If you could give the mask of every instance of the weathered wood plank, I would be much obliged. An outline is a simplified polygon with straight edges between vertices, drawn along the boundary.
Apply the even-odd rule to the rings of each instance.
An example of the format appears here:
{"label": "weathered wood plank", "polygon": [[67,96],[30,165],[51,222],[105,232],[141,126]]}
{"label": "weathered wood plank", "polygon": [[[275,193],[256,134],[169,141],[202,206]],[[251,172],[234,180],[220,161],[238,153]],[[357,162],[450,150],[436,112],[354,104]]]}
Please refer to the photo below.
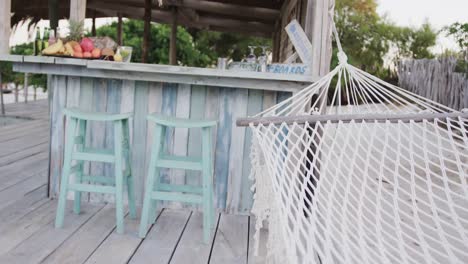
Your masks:
{"label": "weathered wood plank", "polygon": [[[173,264],[184,264],[188,263],[195,264],[204,264],[208,263],[209,258],[216,230],[215,228],[212,232],[212,236],[208,244],[202,243],[203,235],[203,214],[200,212],[193,212],[177,247],[174,253],[170,263]],[[218,213],[215,222],[215,227],[217,224],[219,219],[219,215]]]}
{"label": "weathered wood plank", "polygon": [[135,252],[140,244],[142,239],[137,236],[137,232],[139,225],[139,219],[131,219],[128,217],[126,217],[125,222],[125,227],[127,231],[125,235],[120,235],[114,232],[101,244],[87,260],[84,264],[88,264],[111,263],[116,264],[121,263],[123,264],[128,262]]}
{"label": "weathered wood plank", "polygon": [[[177,93],[176,112],[175,116],[179,118],[189,118],[190,114],[191,104],[191,89],[190,85],[180,84],[177,89]],[[188,146],[189,128],[176,128],[174,132],[173,154],[179,156],[187,156]],[[186,171],[182,170],[171,170],[170,182],[173,184],[185,184]]]}
{"label": "weathered wood plank", "polygon": [[[250,156],[252,140],[252,133],[251,129],[245,129],[244,147],[242,157],[242,168],[240,192],[240,197],[239,204],[235,212],[249,214],[253,201],[253,194],[251,190],[252,182],[249,178],[251,169],[251,158]],[[263,100],[263,91],[253,90],[249,90],[249,95],[247,105],[247,112],[246,116],[251,116],[257,113],[261,112],[262,108]]]}
{"label": "weathered wood plank", "polygon": [[256,231],[255,228],[255,217],[251,216],[249,218],[249,240],[248,255],[247,253],[248,258],[247,263],[252,264],[260,264],[267,263],[266,261],[267,251],[267,242],[268,230],[265,228],[260,229],[259,237],[258,252],[255,252],[255,242],[256,244],[254,237]]}
{"label": "weathered wood plank", "polygon": [[224,214],[221,214],[219,224],[214,243],[210,260],[210,263],[236,264],[247,263],[248,235],[248,216],[240,216]]}
{"label": "weathered wood plank", "polygon": [[133,264],[148,263],[148,260],[154,260],[159,263],[169,263],[173,253],[175,250],[189,218],[191,213],[190,211],[180,211],[165,209],[158,218],[155,224],[151,229],[146,238],[140,246],[138,250],[132,258],[129,263]]}
{"label": "weathered wood plank", "polygon": [[[204,108],[206,104],[206,94],[207,88],[204,86],[197,86],[193,85],[192,88],[190,118],[195,119],[201,119],[205,118],[205,110]],[[201,129],[190,129],[189,134],[188,151],[188,155],[196,157],[201,157]],[[201,173],[198,171],[186,171],[186,183],[190,185],[194,185],[201,186]],[[198,207],[197,205],[193,205],[193,207]]]}
{"label": "weathered wood plank", "polygon": [[30,177],[39,177],[46,181],[47,177],[46,173],[44,173],[47,169],[48,153],[42,152],[27,158],[5,166],[0,167],[0,191],[4,190]]}
{"label": "weathered wood plank", "polygon": [[[28,263],[39,263],[61,245],[65,241],[71,237],[81,226],[98,212],[104,205],[92,205],[84,203],[82,207],[82,213],[78,215],[74,214],[72,210],[68,210],[65,215],[67,224],[64,228],[56,229],[53,225],[53,223],[49,223],[41,228],[40,230],[29,237],[16,247],[11,250],[4,255],[0,256],[0,262],[3,263],[17,264]],[[72,204],[70,201],[69,205],[71,209]],[[77,245],[78,248],[81,245]]]}
{"label": "weathered wood plank", "polygon": [[2,234],[0,237],[0,255],[4,254],[12,249],[27,238],[36,232],[45,225],[54,220],[56,204],[50,201],[32,211],[17,221],[8,225],[2,225],[2,230],[0,230]]}
{"label": "weathered wood plank", "polygon": [[148,83],[142,82],[135,82],[134,109],[133,134],[132,145],[132,171],[135,176],[134,181],[136,198],[140,204],[142,201],[144,186],[144,179],[146,176],[146,156],[144,151],[147,146],[147,123],[146,118],[148,111]]}
{"label": "weathered wood plank", "polygon": [[[0,204],[0,210],[10,205],[19,200],[23,199],[25,195],[38,189],[47,184],[46,176],[42,177],[30,177],[25,180],[20,182],[1,191],[0,192],[0,201],[2,201]],[[45,171],[42,172],[46,175]]]}
{"label": "weathered wood plank", "polygon": [[244,150],[245,128],[236,126],[235,123],[237,118],[247,116],[248,100],[248,90],[243,90],[239,89],[234,91],[234,95],[231,99],[233,102],[227,110],[231,118],[231,128],[232,130],[231,135],[229,163],[228,185],[226,207],[226,211],[232,213],[238,211],[241,203],[242,188],[243,158]]}
{"label": "weathered wood plank", "polygon": [[[110,205],[107,205],[97,213],[79,229],[73,236],[68,239],[50,255],[46,257],[42,263],[83,263],[106,238],[115,228],[115,208]],[[65,222],[65,228],[71,224]]]}
{"label": "weathered wood plank", "polygon": [[[161,113],[164,115],[175,116],[176,112],[177,96],[177,84],[163,83],[162,94],[162,104]],[[165,151],[169,153],[173,153],[174,141],[174,128],[167,128],[165,138]],[[170,183],[170,169],[161,169],[161,182],[166,183]]]}
{"label": "weathered wood plank", "polygon": [[232,95],[232,90],[225,88],[220,88],[219,97],[219,122],[217,134],[216,146],[215,157],[216,155],[215,166],[215,203],[217,207],[222,209],[226,208],[227,186],[229,171],[230,142],[232,130],[232,118],[229,110],[233,101],[229,99]]}

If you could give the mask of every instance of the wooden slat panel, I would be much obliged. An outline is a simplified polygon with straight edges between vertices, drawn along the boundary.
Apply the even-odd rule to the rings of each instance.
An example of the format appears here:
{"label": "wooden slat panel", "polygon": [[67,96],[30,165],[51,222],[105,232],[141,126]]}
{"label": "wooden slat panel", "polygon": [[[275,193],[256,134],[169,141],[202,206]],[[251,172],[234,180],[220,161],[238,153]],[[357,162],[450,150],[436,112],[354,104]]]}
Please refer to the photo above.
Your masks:
{"label": "wooden slat panel", "polygon": [[[204,108],[207,103],[206,95],[207,89],[205,86],[197,86],[193,85],[192,88],[190,118],[197,119],[201,119],[205,118],[205,113]],[[201,157],[201,129],[190,129],[189,136],[188,149],[188,153],[190,156]],[[187,171],[186,183],[192,185],[201,185],[201,173],[197,171]],[[194,207],[198,207],[195,204]]]}
{"label": "wooden slat panel", "polygon": [[[75,77],[69,76],[71,77],[67,77],[67,85],[66,87],[67,91],[66,108],[68,108],[79,107],[80,101],[79,102],[80,96],[81,79],[79,77]],[[72,199],[74,197],[72,191],[67,194],[68,199]],[[73,175],[70,175],[70,182],[74,182],[75,178],[75,174],[71,174]],[[76,161],[71,164],[76,165]],[[65,139],[65,144],[67,143]]]}
{"label": "wooden slat panel", "polygon": [[243,166],[244,143],[245,135],[245,127],[238,127],[235,123],[237,119],[243,116],[247,116],[248,94],[248,90],[240,89],[236,89],[231,99],[232,103],[228,109],[232,124],[231,125],[232,130],[231,134],[229,167],[228,186],[227,194],[226,211],[231,213],[238,212],[241,201],[241,193],[243,173],[242,165]]}
{"label": "wooden slat panel", "polygon": [[[179,118],[189,118],[190,114],[190,109],[191,89],[190,85],[180,84],[177,89],[176,116]],[[176,128],[174,134],[174,139],[173,154],[179,156],[186,156],[188,151],[188,144],[189,130],[186,128]],[[171,170],[170,182],[176,184],[185,184],[185,176],[186,172],[182,170]]]}
{"label": "wooden slat panel", "polygon": [[[199,212],[194,212],[191,216],[186,228],[175,251],[170,263],[173,264],[184,264],[188,263],[195,264],[204,264],[208,263],[213,241],[216,230],[212,230],[212,235],[210,241],[206,244],[202,243],[203,235],[203,214]],[[215,227],[218,222],[219,218],[219,214],[218,213],[215,222]]]}
{"label": "wooden slat panel", "polygon": [[[162,104],[161,113],[165,115],[171,116],[175,116],[176,112],[177,100],[177,90],[178,84],[163,83],[162,98]],[[173,153],[174,139],[174,129],[171,128],[167,128],[165,138],[165,142],[166,152]],[[166,183],[170,183],[170,171],[167,169],[161,169],[161,182]]]}
{"label": "wooden slat panel", "polygon": [[133,135],[132,148],[132,170],[135,177],[135,192],[139,202],[141,203],[143,195],[143,190],[144,180],[146,175],[145,151],[147,144],[147,126],[146,117],[148,110],[148,83],[144,82],[135,82],[134,111]]}
{"label": "wooden slat panel", "polygon": [[50,186],[50,193],[53,195],[58,193],[60,180],[61,168],[63,157],[63,144],[65,128],[64,127],[64,120],[62,112],[66,102],[66,95],[67,89],[63,89],[66,85],[66,77],[54,76],[52,79],[53,98],[51,108],[51,138],[50,142],[51,146],[50,151],[50,179],[49,178]]}
{"label": "wooden slat panel", "polygon": [[[250,128],[247,128],[245,132],[244,147],[242,158],[242,173],[241,178],[240,199],[239,204],[237,208],[234,212],[239,213],[244,213],[248,214],[252,206],[253,200],[253,194],[251,190],[252,182],[249,178],[251,169],[251,159],[250,155],[252,140],[252,132]],[[261,112],[263,103],[263,91],[255,90],[249,90],[249,95],[247,107],[247,116],[251,116],[257,113]]]}
{"label": "wooden slat panel", "polygon": [[177,245],[190,216],[191,212],[187,211],[180,211],[165,209],[158,218],[155,225],[152,228],[146,238],[140,246],[138,250],[130,261],[129,264],[145,264],[152,260],[158,263],[168,263]]}
{"label": "wooden slat panel", "polygon": [[220,220],[213,247],[210,263],[237,264],[247,263],[248,235],[248,216],[241,216],[222,214]]}
{"label": "wooden slat panel", "polygon": [[215,154],[216,158],[215,163],[215,195],[216,199],[215,203],[217,207],[222,209],[226,208],[227,188],[229,169],[230,142],[232,130],[232,118],[229,111],[231,107],[232,101],[230,98],[233,94],[232,89],[220,88],[219,97],[219,124],[217,133],[216,148]]}
{"label": "wooden slat panel", "polygon": [[[93,105],[92,112],[105,112],[107,105],[107,79],[94,79],[93,86]],[[101,149],[105,148],[106,124],[103,122],[98,122],[93,121],[89,122],[90,130],[90,147],[95,148]],[[90,175],[104,175],[104,163],[98,162],[92,162],[90,165]],[[104,201],[103,194],[97,193],[90,193],[90,202],[100,202]]]}

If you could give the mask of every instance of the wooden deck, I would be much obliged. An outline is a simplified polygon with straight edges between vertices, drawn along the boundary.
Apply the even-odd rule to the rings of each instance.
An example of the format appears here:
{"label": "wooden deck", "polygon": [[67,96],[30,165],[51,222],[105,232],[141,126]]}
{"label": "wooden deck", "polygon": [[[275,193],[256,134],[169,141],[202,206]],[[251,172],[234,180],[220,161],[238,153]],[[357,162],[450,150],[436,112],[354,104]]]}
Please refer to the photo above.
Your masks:
{"label": "wooden deck", "polygon": [[55,217],[56,201],[47,198],[48,145],[48,135],[49,127],[47,101],[38,101],[27,104],[6,105],[7,114],[32,118],[32,120],[1,127],[0,128],[0,263],[158,263],[262,263],[262,258],[253,258],[253,218],[249,216],[218,214],[216,229],[209,244],[202,244],[202,216],[200,212],[187,210],[162,209],[155,224],[151,228],[148,235],[144,240],[137,237],[139,219],[133,220],[127,217],[125,223],[126,233],[122,235],[115,234],[115,209],[112,204],[84,204],[82,213],[78,215],[72,214],[71,205],[67,207],[64,229],[54,229],[53,222]]}

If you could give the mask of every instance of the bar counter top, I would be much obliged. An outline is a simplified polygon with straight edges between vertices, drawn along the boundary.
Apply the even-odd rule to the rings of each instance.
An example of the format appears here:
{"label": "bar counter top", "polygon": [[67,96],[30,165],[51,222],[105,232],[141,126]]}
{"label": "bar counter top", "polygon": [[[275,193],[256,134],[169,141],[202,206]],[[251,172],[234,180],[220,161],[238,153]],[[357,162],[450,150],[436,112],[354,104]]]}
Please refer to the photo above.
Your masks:
{"label": "bar counter top", "polygon": [[217,69],[177,66],[154,64],[113,62],[109,61],[41,56],[1,55],[0,61],[9,61],[14,63],[14,71],[23,72],[48,74],[74,76],[84,77],[107,78],[126,80],[151,81],[158,81],[170,83],[178,83],[224,87],[255,89],[275,91],[295,92],[303,88],[317,79],[311,76],[299,75],[291,75],[271,73],[242,71],[221,70]]}

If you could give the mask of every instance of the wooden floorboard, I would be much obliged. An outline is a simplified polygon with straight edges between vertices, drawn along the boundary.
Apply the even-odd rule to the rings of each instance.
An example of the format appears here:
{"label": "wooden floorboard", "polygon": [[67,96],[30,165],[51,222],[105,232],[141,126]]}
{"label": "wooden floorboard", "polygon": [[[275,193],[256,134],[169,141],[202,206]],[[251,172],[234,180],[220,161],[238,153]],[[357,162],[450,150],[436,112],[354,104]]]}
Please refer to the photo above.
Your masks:
{"label": "wooden floorboard", "polygon": [[[115,227],[115,209],[112,205],[107,205],[97,213],[78,230],[73,236],[68,239],[58,248],[47,257],[42,263],[82,263],[88,259],[89,257],[113,231]],[[65,228],[69,228],[70,224],[69,219],[65,219]]]}
{"label": "wooden floorboard", "polygon": [[217,215],[215,223],[215,227],[212,231],[210,242],[206,244],[203,241],[203,214],[200,212],[193,212],[177,247],[171,260],[170,264],[183,264],[187,263],[198,264],[204,264],[208,263],[209,258],[212,247],[213,241],[216,231],[217,224],[219,219],[219,213]]}
{"label": "wooden floorboard", "polygon": [[[68,210],[65,216],[67,220],[67,225],[63,228],[56,229],[53,224],[53,220],[46,225],[5,254],[0,256],[0,263],[18,264],[29,263],[40,263],[59,247],[68,239],[73,236],[77,230],[94,216],[97,212],[103,208],[103,205],[96,205],[84,204],[82,207],[82,212],[78,215],[74,214],[72,210]],[[71,202],[68,206],[71,207]],[[56,206],[55,201],[54,204]]]}
{"label": "wooden floorboard", "polygon": [[220,218],[218,227],[215,238],[210,261],[211,264],[238,264],[247,263],[248,239],[248,216],[232,215],[222,214]]}
{"label": "wooden floorboard", "polygon": [[143,241],[138,250],[132,258],[129,263],[134,264],[159,263],[169,263],[170,260],[177,246],[191,213],[190,211],[182,211],[165,209],[158,218],[155,224],[151,229],[145,240]]}

